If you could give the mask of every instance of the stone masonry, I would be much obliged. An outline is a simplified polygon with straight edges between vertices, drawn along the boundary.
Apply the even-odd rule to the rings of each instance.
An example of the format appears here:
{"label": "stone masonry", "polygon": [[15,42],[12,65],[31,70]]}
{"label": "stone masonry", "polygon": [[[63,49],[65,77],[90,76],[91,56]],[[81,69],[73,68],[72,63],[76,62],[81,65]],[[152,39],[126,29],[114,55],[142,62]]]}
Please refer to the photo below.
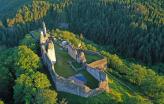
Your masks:
{"label": "stone masonry", "polygon": [[[102,91],[107,91],[107,93],[109,89],[108,86],[108,79],[107,75],[102,71],[104,70],[99,70],[97,66],[96,68],[91,66],[90,66],[84,62],[83,62],[86,67],[86,69],[93,77],[99,81],[99,87],[94,89],[92,89],[87,86],[83,84],[78,83],[73,80],[67,79],[63,77],[58,75],[55,71],[54,66],[57,60],[56,57],[55,52],[55,48],[53,42],[51,37],[50,39],[50,35],[46,33],[46,28],[44,22],[43,25],[43,30],[41,31],[40,40],[40,45],[42,58],[43,62],[49,71],[53,81],[56,87],[56,90],[59,91],[65,92],[73,94],[84,97],[94,96],[98,94],[104,92]],[[84,58],[84,53],[83,56]],[[75,60],[77,61],[76,58]]]}

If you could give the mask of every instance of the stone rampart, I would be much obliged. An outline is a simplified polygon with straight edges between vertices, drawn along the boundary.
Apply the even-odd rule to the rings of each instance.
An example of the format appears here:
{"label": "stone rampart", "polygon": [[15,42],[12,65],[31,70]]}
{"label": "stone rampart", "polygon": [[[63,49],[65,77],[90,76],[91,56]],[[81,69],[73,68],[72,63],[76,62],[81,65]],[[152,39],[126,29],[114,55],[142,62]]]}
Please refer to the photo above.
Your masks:
{"label": "stone rampart", "polygon": [[[91,89],[87,86],[82,84],[76,83],[75,84],[74,80],[66,79],[64,77],[60,76],[55,72],[54,65],[55,64],[52,59],[48,57],[48,55],[46,47],[46,41],[44,39],[40,39],[40,45],[41,49],[42,58],[43,62],[48,69],[50,73],[52,79],[56,87],[57,91],[60,91],[69,93],[84,97],[94,96],[104,91],[104,90],[100,88],[92,89]],[[42,40],[44,40],[44,42],[41,41]]]}

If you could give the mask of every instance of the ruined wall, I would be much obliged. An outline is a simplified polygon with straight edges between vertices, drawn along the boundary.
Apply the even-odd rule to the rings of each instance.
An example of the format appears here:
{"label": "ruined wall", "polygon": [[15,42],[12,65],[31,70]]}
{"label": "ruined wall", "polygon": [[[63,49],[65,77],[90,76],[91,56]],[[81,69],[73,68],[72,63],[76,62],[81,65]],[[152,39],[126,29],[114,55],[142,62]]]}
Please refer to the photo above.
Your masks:
{"label": "ruined wall", "polygon": [[95,69],[88,66],[87,65],[86,69],[93,77],[99,81],[100,81],[100,72],[99,74],[100,71],[99,70],[95,70]]}
{"label": "ruined wall", "polygon": [[79,85],[81,84],[76,83],[72,80],[66,79],[62,77],[58,77],[58,79],[56,81],[56,88],[58,91],[62,91],[73,94],[80,96],[86,97],[90,96],[87,94],[92,90],[90,88],[84,85]]}
{"label": "ruined wall", "polygon": [[77,83],[76,84],[73,80],[65,79],[65,78],[60,76],[55,72],[53,60],[52,62],[51,58],[49,58],[46,50],[45,45],[44,43],[40,42],[42,44],[40,45],[41,49],[42,59],[44,63],[47,67],[50,73],[52,79],[56,87],[57,91],[60,91],[69,93],[84,97],[94,96],[98,94],[103,92],[105,90],[100,89],[102,88],[91,89],[85,85],[81,85]]}
{"label": "ruined wall", "polygon": [[94,96],[98,94],[103,92],[105,90],[100,88],[91,89],[85,85],[81,85],[77,83],[76,83],[72,80],[66,79],[62,77],[58,77],[56,81],[56,89],[59,91],[65,92],[73,94],[84,97]]}
{"label": "ruined wall", "polygon": [[53,42],[51,41],[52,42],[48,43],[49,46],[48,47],[47,54],[49,58],[53,63],[54,65],[56,62],[56,56]]}
{"label": "ruined wall", "polygon": [[93,77],[99,81],[99,89],[100,89],[104,90],[108,92],[109,90],[108,82],[108,78],[106,74],[102,71],[101,70],[97,70],[88,66],[87,65],[87,69],[86,69]]}
{"label": "ruined wall", "polygon": [[70,45],[68,45],[68,53],[74,60],[78,60],[76,59],[77,57],[77,50],[75,49]]}
{"label": "ruined wall", "polygon": [[99,81],[103,81],[106,80],[106,76],[107,77],[105,73],[104,72],[91,67],[87,66],[86,65],[87,68],[86,69],[93,77]]}

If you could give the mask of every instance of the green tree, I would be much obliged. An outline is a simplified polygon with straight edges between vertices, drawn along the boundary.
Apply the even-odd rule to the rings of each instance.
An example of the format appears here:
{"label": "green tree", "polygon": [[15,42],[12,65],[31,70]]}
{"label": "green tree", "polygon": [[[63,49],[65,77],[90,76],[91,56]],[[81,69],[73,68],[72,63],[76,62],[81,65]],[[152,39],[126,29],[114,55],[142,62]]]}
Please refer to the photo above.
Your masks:
{"label": "green tree", "polygon": [[[49,101],[49,104],[55,104],[56,100],[56,96],[57,96],[56,92],[49,89],[50,85],[50,83],[48,79],[47,80],[47,76],[42,73],[38,72],[35,72],[31,73],[21,74],[20,77],[17,78],[15,82],[15,85],[13,89],[14,89],[14,98],[15,104],[22,103],[36,103],[40,104],[38,103],[44,104],[44,103],[48,104]],[[41,100],[42,98],[42,101],[39,102],[39,100]]]}
{"label": "green tree", "polygon": [[59,100],[59,104],[68,104],[68,100],[67,102],[66,99],[63,98],[60,102]]}
{"label": "green tree", "polygon": [[35,103],[38,104],[58,104],[56,103],[57,101],[57,93],[54,91],[49,89],[45,89],[43,90],[39,90],[36,95]]}
{"label": "green tree", "polygon": [[26,34],[24,38],[24,40],[23,38],[20,42],[20,45],[25,45],[36,53],[37,53],[37,51],[39,47],[38,45],[30,35],[31,34]]}
{"label": "green tree", "polygon": [[0,86],[1,84],[0,89],[0,95],[3,96],[7,96],[9,94],[13,83],[11,82],[14,80],[11,73],[8,68],[5,67],[0,64]]}
{"label": "green tree", "polygon": [[125,100],[124,104],[154,104],[152,103],[146,99],[145,99],[140,96],[133,96]]}
{"label": "green tree", "polygon": [[130,72],[128,76],[128,77],[131,82],[140,86],[143,82],[143,81],[145,78],[147,74],[147,73],[146,69],[142,69],[144,68],[140,65],[136,65],[134,64],[132,65],[131,66],[131,67],[133,71]]}
{"label": "green tree", "polygon": [[0,104],[4,104],[5,103],[1,100],[0,99]]}
{"label": "green tree", "polygon": [[145,94],[149,96],[154,98],[155,97],[159,95],[160,94],[162,93],[160,92],[164,92],[164,79],[163,81],[164,77],[162,76],[154,76],[152,77],[147,77],[144,81],[141,88]]}
{"label": "green tree", "polygon": [[160,92],[156,97],[155,95],[155,104],[164,104],[164,92]]}
{"label": "green tree", "polygon": [[13,87],[14,91],[14,96],[13,96],[15,104],[22,103],[31,103],[29,102],[34,99],[31,99],[34,97],[31,97],[35,95],[32,95],[36,93],[36,89],[37,88],[33,87],[33,81],[30,77],[30,76],[23,74],[21,76],[16,79],[14,89]]}
{"label": "green tree", "polygon": [[14,64],[16,60],[16,55],[15,57],[16,49],[17,48],[11,48],[0,52],[0,61],[1,59],[0,64],[0,95],[8,99],[10,99],[12,95],[11,96],[12,88],[12,87],[14,83],[15,76],[16,66]]}
{"label": "green tree", "polygon": [[40,57],[39,59],[38,55],[37,55],[30,49],[26,47],[28,46],[23,45],[18,47],[17,60],[16,65],[18,66],[17,73],[16,71],[17,76],[21,74],[22,73],[27,72],[33,70],[33,71],[37,71],[38,67],[39,69],[41,65]]}
{"label": "green tree", "polygon": [[46,75],[42,73],[38,72],[37,72],[33,74],[32,73],[31,77],[34,81],[33,84],[34,86],[41,89],[45,88],[49,88],[51,84],[50,83]]}

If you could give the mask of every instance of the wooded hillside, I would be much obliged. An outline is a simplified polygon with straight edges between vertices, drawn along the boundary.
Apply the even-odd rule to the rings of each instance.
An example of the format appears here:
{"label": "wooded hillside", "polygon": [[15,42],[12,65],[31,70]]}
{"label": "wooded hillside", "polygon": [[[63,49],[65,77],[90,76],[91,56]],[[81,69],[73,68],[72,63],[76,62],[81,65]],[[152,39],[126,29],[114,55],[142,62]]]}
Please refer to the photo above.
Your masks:
{"label": "wooded hillside", "polygon": [[[13,27],[14,24],[22,24],[20,27],[26,29],[24,30],[29,31],[31,26],[28,25],[24,26],[25,23],[32,24],[33,27],[37,27],[40,25],[36,25],[42,20],[45,20],[48,26],[52,28],[57,27],[59,23],[65,22],[69,24],[69,29],[77,33],[83,33],[84,37],[97,43],[104,46],[107,49],[112,52],[113,51],[124,56],[124,57],[135,58],[149,64],[156,63],[164,62],[164,0],[137,0],[133,1],[129,0],[61,0],[56,3],[40,1],[39,2],[35,1],[30,5],[22,6],[22,8],[18,10],[16,15],[12,18],[3,21],[4,26],[8,26],[12,28],[6,30],[1,30],[1,40],[8,40],[13,41],[9,39],[5,39],[6,36],[9,37],[8,35],[2,35],[5,34],[10,34],[20,35],[22,32],[19,30],[19,25]],[[14,41],[19,41],[19,38],[16,40]],[[12,33],[8,33],[9,30]]]}

